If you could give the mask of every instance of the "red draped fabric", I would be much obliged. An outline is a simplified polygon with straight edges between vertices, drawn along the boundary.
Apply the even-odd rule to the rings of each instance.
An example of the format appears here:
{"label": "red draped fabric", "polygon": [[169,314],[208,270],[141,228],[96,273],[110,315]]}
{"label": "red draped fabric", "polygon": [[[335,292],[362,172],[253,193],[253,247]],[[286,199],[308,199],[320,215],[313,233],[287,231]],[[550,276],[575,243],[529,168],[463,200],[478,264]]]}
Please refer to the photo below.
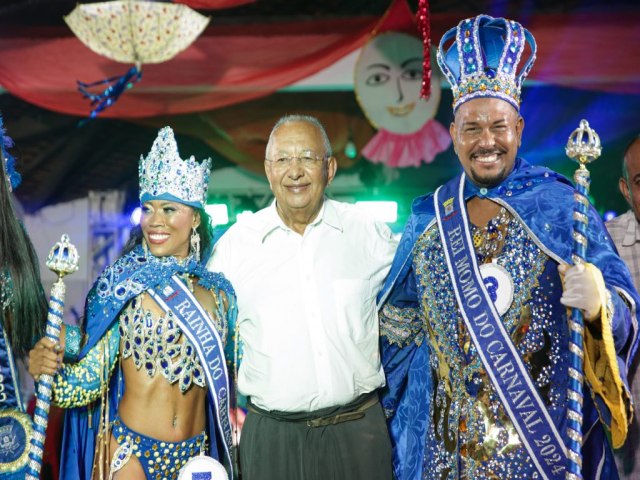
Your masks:
{"label": "red draped fabric", "polygon": [[[135,87],[125,93],[115,105],[101,113],[101,117],[136,118],[211,110],[267,95],[323,69],[363,45],[380,19],[370,17],[289,23],[215,26],[215,16],[212,24],[193,45],[170,61],[161,64],[143,66],[143,78]],[[613,92],[640,94],[640,14],[632,12],[628,14],[536,15],[520,20],[533,32],[538,44],[538,59],[528,79],[557,85]],[[17,97],[44,108],[73,115],[87,116],[90,110],[88,102],[76,90],[75,80],[89,82],[125,73],[129,65],[117,64],[92,52],[66,30],[46,34],[34,31],[0,32],[0,85]],[[445,31],[467,15],[432,15],[432,36],[435,44]]]}
{"label": "red draped fabric", "polygon": [[[115,105],[101,113],[102,117],[131,118],[209,110],[266,95],[308,76],[330,65],[362,45],[378,19],[363,18],[352,20],[318,21],[290,24],[217,27],[213,26],[190,47],[170,61],[155,65],[143,65],[143,78],[135,87],[125,93]],[[71,34],[49,38],[35,38],[34,33],[24,32],[19,36],[0,38],[0,85],[14,95],[28,102],[57,112],[85,116],[89,113],[89,104],[75,89],[76,80],[89,82],[123,74],[130,66],[113,62],[92,52]]]}
{"label": "red draped fabric", "polygon": [[235,7],[251,3],[255,3],[256,0],[173,0],[174,3],[184,4],[192,8],[201,9],[222,9]]}

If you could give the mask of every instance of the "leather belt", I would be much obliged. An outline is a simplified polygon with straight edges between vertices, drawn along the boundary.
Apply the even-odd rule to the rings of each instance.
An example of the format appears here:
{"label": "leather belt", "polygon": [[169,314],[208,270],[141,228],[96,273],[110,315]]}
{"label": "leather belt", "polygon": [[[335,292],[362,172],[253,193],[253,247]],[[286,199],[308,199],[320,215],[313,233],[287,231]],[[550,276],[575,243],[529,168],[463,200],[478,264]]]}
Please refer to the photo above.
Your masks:
{"label": "leather belt", "polygon": [[322,417],[315,419],[306,421],[307,427],[322,427],[355,420],[363,418],[367,409],[378,403],[377,395],[374,395],[364,402],[353,411],[329,416]]}
{"label": "leather belt", "polygon": [[301,419],[297,420],[284,418],[282,417],[278,418],[271,413],[263,411],[254,406],[249,402],[246,408],[251,412],[284,421],[296,423],[304,423],[311,428],[323,427],[360,419],[365,416],[365,411],[375,405],[379,402],[377,394],[374,393],[365,399],[361,404],[356,406],[352,411],[319,417],[312,419]]}

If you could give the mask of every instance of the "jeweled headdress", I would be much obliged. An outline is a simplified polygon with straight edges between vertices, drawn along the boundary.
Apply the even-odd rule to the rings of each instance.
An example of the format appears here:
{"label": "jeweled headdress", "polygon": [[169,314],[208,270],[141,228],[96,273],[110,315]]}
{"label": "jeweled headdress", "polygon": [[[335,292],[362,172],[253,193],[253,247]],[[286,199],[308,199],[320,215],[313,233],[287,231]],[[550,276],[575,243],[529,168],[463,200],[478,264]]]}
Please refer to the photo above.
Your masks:
{"label": "jeweled headdress", "polygon": [[3,163],[3,167],[10,191],[18,187],[21,182],[21,177],[15,168],[15,158],[7,150],[13,146],[13,141],[6,133],[3,123],[2,117],[0,115],[0,148],[2,153]]}
{"label": "jeweled headdress", "polygon": [[[454,111],[463,103],[476,97],[493,97],[503,99],[519,110],[521,87],[535,60],[536,52],[536,43],[531,33],[515,21],[483,15],[461,21],[458,26],[445,33],[440,42],[437,56],[438,64],[451,85],[453,94],[453,107]],[[527,43],[531,46],[531,53],[519,72],[518,67]],[[455,38],[454,42],[445,51],[445,44]]]}
{"label": "jeweled headdress", "polygon": [[173,131],[170,127],[164,127],[159,132],[147,157],[141,156],[139,165],[140,199],[141,203],[153,200],[168,200],[177,202],[197,208],[203,208],[206,202],[211,165],[211,158],[205,159],[202,163],[198,163],[193,156],[185,160],[180,159],[177,145]]}

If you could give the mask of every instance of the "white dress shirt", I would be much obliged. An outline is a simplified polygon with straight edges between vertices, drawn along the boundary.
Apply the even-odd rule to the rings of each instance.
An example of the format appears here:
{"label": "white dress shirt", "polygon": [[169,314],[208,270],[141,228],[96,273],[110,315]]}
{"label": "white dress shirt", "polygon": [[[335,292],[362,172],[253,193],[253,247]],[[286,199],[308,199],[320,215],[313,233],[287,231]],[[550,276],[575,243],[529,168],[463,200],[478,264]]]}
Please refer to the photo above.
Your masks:
{"label": "white dress shirt", "polygon": [[316,219],[307,226],[302,236],[285,225],[277,213],[275,203],[232,226],[216,244],[208,269],[221,272],[231,281],[237,295],[239,332],[244,352],[238,376],[238,387],[241,393],[250,397],[254,404],[263,409],[293,412],[312,411],[326,407],[346,404],[364,393],[370,392],[384,385],[384,375],[380,361],[376,297],[388,272],[397,244],[386,224],[372,219],[353,205],[326,199]]}
{"label": "white dress shirt", "polygon": [[626,213],[614,218],[606,223],[606,227],[617,249],[620,256],[630,270],[636,289],[640,290],[640,223],[636,220],[634,212],[629,209]]}

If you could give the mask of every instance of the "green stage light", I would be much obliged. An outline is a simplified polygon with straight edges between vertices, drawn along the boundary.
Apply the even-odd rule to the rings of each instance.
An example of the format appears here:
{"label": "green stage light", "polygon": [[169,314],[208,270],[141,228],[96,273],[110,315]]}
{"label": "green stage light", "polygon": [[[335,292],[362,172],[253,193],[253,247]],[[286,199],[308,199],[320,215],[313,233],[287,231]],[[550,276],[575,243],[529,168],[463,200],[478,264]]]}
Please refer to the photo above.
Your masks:
{"label": "green stage light", "polygon": [[357,157],[358,153],[357,148],[354,142],[353,142],[350,137],[344,148],[344,153],[346,157],[350,159],[354,159]]}
{"label": "green stage light", "polygon": [[204,209],[207,214],[211,217],[211,221],[213,225],[225,225],[229,223],[229,215],[228,208],[226,204],[207,204]]}
{"label": "green stage light", "polygon": [[398,204],[394,201],[357,201],[355,204],[373,217],[381,221],[388,223],[395,223],[398,218]]}

